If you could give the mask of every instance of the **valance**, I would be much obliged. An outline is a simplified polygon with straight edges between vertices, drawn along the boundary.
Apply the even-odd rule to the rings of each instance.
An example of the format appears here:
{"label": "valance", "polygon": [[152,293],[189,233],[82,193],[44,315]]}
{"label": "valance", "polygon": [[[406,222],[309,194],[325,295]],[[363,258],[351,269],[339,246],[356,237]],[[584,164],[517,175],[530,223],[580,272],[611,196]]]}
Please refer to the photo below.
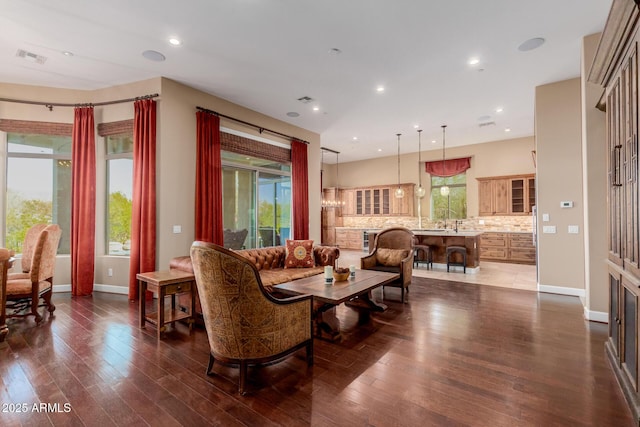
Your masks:
{"label": "valance", "polygon": [[[451,177],[464,172],[470,168],[470,161],[471,157],[464,158],[459,158],[446,160],[443,162],[442,160],[427,162],[425,162],[425,168],[426,172],[433,176],[444,177]],[[444,165],[444,171],[443,168],[443,163]]]}

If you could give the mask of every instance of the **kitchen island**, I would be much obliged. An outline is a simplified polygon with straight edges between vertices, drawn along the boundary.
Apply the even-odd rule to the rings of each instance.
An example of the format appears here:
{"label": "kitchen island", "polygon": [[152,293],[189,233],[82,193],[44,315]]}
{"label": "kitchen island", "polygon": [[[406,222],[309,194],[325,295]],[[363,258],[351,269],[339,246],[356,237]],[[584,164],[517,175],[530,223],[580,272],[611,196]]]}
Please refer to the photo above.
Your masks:
{"label": "kitchen island", "polygon": [[[433,265],[435,269],[442,269],[446,270],[447,259],[446,258],[446,248],[449,246],[461,246],[466,248],[466,273],[475,273],[479,271],[480,265],[480,236],[484,233],[481,231],[457,231],[448,229],[444,230],[435,230],[413,229],[412,231],[417,239],[417,244],[429,246],[432,253]],[[368,230],[369,240],[369,252],[373,251],[375,235],[382,230]],[[462,267],[452,267],[452,271],[462,271]]]}

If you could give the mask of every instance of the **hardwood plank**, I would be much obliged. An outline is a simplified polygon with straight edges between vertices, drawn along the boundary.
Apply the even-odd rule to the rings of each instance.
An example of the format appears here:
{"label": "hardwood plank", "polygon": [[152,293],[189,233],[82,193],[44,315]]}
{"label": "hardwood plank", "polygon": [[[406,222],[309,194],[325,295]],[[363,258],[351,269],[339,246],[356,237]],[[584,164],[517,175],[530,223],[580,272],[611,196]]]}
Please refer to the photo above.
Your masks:
{"label": "hardwood plank", "polygon": [[584,321],[578,298],[414,277],[408,304],[400,304],[390,288],[387,312],[372,314],[370,322],[359,326],[357,312],[341,305],[337,310],[343,333],[343,342],[314,341],[314,367],[306,367],[303,350],[279,363],[264,367],[250,367],[248,378],[249,395],[237,395],[238,368],[214,364],[214,375],[205,376],[209,347],[205,331],[198,328],[189,335],[187,325],[179,324],[158,342],[155,328],[138,329],[137,304],[130,304],[124,295],[95,294],[90,298],[74,298],[67,294],[54,294],[57,311],[38,326],[31,320],[10,320],[7,347],[0,350],[0,402],[50,403],[71,404],[71,412],[0,414],[2,426],[45,425],[151,425],[155,426],[244,425],[328,426],[345,425],[466,425],[491,426],[536,425],[632,426],[631,416],[604,354],[608,326]]}

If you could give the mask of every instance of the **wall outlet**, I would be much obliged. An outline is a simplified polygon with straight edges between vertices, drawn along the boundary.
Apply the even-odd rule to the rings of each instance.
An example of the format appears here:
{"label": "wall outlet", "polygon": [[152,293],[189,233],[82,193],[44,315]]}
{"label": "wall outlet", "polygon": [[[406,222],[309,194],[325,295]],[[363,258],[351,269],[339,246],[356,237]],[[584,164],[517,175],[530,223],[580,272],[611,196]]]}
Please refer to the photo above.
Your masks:
{"label": "wall outlet", "polygon": [[108,277],[112,277],[113,275],[113,270],[112,268],[108,268],[107,273]]}
{"label": "wall outlet", "polygon": [[483,225],[485,224],[485,220],[481,219],[479,221],[479,225]]}
{"label": "wall outlet", "polygon": [[568,228],[568,233],[571,234],[578,234],[579,232],[579,226],[577,225],[569,225]]}
{"label": "wall outlet", "polygon": [[173,232],[174,234],[178,234],[181,233],[181,225],[173,225]]}
{"label": "wall outlet", "polygon": [[542,216],[542,221],[544,222],[548,222],[550,219],[550,217],[548,213],[543,213]]}
{"label": "wall outlet", "polygon": [[556,226],[543,226],[543,233],[550,234],[555,234],[556,232]]}

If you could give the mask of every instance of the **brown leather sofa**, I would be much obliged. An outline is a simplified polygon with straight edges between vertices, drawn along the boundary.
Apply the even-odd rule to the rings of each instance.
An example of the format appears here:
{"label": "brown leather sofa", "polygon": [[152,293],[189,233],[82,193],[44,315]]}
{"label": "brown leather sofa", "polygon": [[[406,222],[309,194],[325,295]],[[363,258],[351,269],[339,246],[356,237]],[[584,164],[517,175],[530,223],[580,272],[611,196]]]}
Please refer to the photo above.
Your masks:
{"label": "brown leather sofa", "polygon": [[[284,268],[286,253],[286,246],[278,246],[232,251],[250,260],[258,269],[264,288],[271,293],[274,285],[323,273],[325,265],[335,266],[340,254],[339,248],[331,246],[322,246],[318,245],[313,248],[315,267],[309,268]],[[193,268],[190,256],[182,256],[170,259],[170,268],[193,273]],[[195,320],[200,321],[202,312],[198,296],[196,292],[196,313],[200,316]],[[184,308],[189,307],[190,300],[179,297],[179,305]]]}

